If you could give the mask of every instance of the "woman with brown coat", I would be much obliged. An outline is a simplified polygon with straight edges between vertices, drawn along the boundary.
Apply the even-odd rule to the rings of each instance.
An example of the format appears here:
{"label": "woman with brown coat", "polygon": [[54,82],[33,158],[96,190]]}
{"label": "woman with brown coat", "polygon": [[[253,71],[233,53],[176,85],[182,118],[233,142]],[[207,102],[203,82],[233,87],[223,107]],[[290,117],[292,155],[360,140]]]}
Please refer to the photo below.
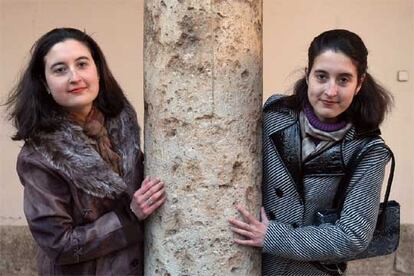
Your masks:
{"label": "woman with brown coat", "polygon": [[139,143],[139,128],[134,110],[109,70],[102,52],[96,42],[88,35],[76,29],[61,28],[52,30],[41,37],[34,45],[28,66],[7,102],[10,112],[10,118],[18,130],[13,139],[25,141],[17,160],[17,171],[24,188],[24,211],[32,234],[39,248],[38,257],[39,275],[143,275],[143,220],[161,206],[166,199],[164,183],[157,178],[143,178],[143,158]]}

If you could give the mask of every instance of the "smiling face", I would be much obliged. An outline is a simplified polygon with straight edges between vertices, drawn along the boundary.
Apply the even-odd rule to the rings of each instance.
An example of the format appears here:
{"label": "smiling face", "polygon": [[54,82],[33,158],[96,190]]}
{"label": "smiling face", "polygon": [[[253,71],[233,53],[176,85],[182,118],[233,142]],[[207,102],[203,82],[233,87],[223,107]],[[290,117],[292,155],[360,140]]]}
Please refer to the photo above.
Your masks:
{"label": "smiling face", "polygon": [[44,58],[45,68],[45,77],[48,88],[54,100],[61,106],[69,112],[85,118],[91,109],[93,102],[97,96],[99,91],[99,79],[96,66],[89,49],[82,43],[73,39],[69,39],[62,42],[57,43],[52,47]]}
{"label": "smiling face", "polygon": [[349,57],[340,52],[336,52],[332,50],[326,50],[316,57],[307,78],[308,86],[308,92],[307,90],[308,99],[317,117],[323,122],[335,123],[338,119],[338,116],[348,109],[351,104],[354,97],[360,90],[362,81],[358,81],[357,68]]}

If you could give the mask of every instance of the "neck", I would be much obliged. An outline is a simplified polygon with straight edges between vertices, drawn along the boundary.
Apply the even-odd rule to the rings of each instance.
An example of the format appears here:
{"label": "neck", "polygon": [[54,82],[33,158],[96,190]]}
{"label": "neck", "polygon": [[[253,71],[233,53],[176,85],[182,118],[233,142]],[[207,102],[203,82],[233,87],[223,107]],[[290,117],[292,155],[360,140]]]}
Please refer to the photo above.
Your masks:
{"label": "neck", "polygon": [[314,112],[312,107],[308,104],[306,104],[304,108],[304,112],[310,124],[315,128],[319,130],[327,132],[331,132],[339,130],[345,127],[347,123],[343,120],[339,120],[333,123],[326,122],[322,122],[316,115]]}
{"label": "neck", "polygon": [[93,109],[91,105],[90,107],[77,110],[69,110],[69,115],[71,119],[72,120],[83,126],[85,123],[89,114],[91,113]]}

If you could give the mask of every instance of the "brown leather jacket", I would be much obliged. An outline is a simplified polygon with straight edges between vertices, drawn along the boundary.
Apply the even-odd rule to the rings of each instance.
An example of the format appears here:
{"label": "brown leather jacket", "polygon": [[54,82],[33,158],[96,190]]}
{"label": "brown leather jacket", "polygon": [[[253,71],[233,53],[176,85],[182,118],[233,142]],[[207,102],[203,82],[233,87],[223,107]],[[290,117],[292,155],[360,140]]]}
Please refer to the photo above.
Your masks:
{"label": "brown leather jacket", "polygon": [[122,158],[123,176],[114,173],[91,146],[92,141],[83,133],[81,128],[66,121],[62,122],[63,126],[61,130],[50,133],[41,133],[34,139],[25,143],[18,157],[17,171],[24,188],[24,210],[32,234],[39,247],[38,259],[39,275],[143,275],[143,226],[128,208],[133,193],[142,182],[142,156],[139,146],[139,131],[134,110],[128,105],[118,117],[107,121],[106,126],[115,150]]}

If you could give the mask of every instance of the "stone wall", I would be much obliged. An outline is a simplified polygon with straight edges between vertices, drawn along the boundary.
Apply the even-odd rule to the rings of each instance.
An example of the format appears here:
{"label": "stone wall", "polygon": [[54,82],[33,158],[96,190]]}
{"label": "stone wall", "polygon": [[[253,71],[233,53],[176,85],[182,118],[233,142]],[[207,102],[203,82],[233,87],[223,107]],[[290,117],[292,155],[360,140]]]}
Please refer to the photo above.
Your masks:
{"label": "stone wall", "polygon": [[0,275],[9,276],[26,276],[37,275],[36,252],[35,243],[27,226],[0,226]]}
{"label": "stone wall", "polygon": [[[27,226],[0,226],[0,275],[9,276],[26,276],[37,275],[35,258],[36,252],[35,246]],[[350,262],[348,268],[348,276],[376,275],[390,275],[397,276],[414,275],[414,225],[402,225],[401,230],[401,236],[400,245],[396,253],[388,256],[380,257],[357,261]]]}

